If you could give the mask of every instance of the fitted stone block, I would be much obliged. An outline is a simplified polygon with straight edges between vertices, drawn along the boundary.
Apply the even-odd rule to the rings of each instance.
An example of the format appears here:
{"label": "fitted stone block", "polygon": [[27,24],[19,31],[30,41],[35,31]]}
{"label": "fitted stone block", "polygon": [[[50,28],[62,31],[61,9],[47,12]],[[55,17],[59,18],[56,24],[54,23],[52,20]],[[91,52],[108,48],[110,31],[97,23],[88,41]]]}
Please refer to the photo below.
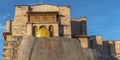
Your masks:
{"label": "fitted stone block", "polygon": [[80,40],[80,44],[82,48],[88,48],[88,44],[89,46],[88,42],[88,38],[84,37],[80,37],[79,40]]}

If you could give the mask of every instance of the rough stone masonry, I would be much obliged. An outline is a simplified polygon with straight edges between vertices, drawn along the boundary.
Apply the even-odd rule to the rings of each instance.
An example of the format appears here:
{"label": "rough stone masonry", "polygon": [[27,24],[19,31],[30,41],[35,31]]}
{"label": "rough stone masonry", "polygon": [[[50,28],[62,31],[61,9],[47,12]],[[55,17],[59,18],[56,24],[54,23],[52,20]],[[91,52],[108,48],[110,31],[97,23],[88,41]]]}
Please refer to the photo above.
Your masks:
{"label": "rough stone masonry", "polygon": [[106,55],[108,57],[102,57],[102,55],[100,53],[93,49],[94,50],[90,49],[85,49],[80,46],[79,40],[75,39],[66,38],[58,37],[44,38],[40,38],[29,36],[25,36],[27,37],[24,37],[20,45],[20,48],[18,52],[18,60],[112,60],[111,57]]}
{"label": "rough stone masonry", "polygon": [[[70,13],[71,6],[69,5],[61,5],[43,4],[37,4],[33,5],[15,5],[15,10],[14,19],[12,20],[7,20],[6,23],[6,30],[3,34],[5,43],[4,41],[3,55],[2,59],[5,60],[18,60],[19,57],[22,60],[27,60],[31,59],[36,60],[41,58],[41,60],[47,59],[47,60],[51,59],[56,60],[56,59],[67,60],[73,59],[74,60],[80,60],[78,59],[87,60],[97,60],[98,58],[102,60],[111,60],[109,59],[116,60],[116,59],[120,60],[120,40],[116,41],[117,40],[110,40],[104,41],[102,40],[102,36],[98,35],[90,36],[87,35],[87,18],[85,17],[75,18],[71,18]],[[50,37],[49,39],[45,38],[35,38],[38,37],[34,34],[42,27],[46,28],[49,32],[50,33]],[[23,59],[24,55],[25,57],[26,55],[26,59]],[[24,37],[27,36],[29,37],[25,39]],[[34,36],[29,39],[30,38],[29,36]],[[20,54],[22,57],[18,56]],[[35,56],[32,55],[35,54]],[[78,12],[80,11],[75,11]],[[18,53],[19,50],[19,54]],[[22,53],[23,55],[21,55]],[[30,53],[30,57],[29,55]],[[40,53],[40,57],[39,55]],[[56,37],[58,38],[55,38]],[[61,38],[62,37],[64,38]],[[22,49],[24,50],[21,50]],[[36,54],[37,53],[39,54]]]}

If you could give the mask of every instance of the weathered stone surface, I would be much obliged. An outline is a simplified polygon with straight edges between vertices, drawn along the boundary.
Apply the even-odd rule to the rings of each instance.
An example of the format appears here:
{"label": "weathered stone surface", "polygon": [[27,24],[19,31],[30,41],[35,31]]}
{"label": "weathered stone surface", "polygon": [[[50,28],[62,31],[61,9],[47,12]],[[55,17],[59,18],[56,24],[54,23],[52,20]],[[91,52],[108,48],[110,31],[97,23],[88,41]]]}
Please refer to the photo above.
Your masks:
{"label": "weathered stone surface", "polygon": [[24,37],[21,43],[20,48],[18,52],[18,60],[103,60],[101,59],[97,59],[99,58],[98,54],[95,50],[89,49],[82,49],[78,41],[80,40],[75,39],[63,38],[57,37],[49,38],[45,38],[29,37]]}
{"label": "weathered stone surface", "polygon": [[[6,32],[3,33],[3,34],[5,41],[4,47],[3,50],[3,60],[16,60],[18,57],[17,58],[17,53],[19,49],[19,45],[21,42],[23,36],[35,36],[36,31],[41,27],[44,26],[49,30],[50,34],[51,37],[67,37],[65,38],[52,38],[47,39],[43,38],[41,39],[33,37],[30,37],[24,38],[19,53],[20,54],[19,57],[21,60],[26,60],[33,59],[37,58],[36,59],[36,60],[40,58],[42,59],[45,60],[45,59],[54,60],[68,60],[68,59],[78,60],[82,59],[83,60],[97,60],[96,58],[107,60],[109,60],[112,58],[109,56],[114,56],[120,60],[120,41],[114,41],[110,40],[108,41],[104,41],[102,40],[102,36],[88,36],[87,33],[87,24],[86,17],[76,18],[71,18],[70,15],[70,5],[60,5],[42,4],[37,4],[35,5],[16,5],[15,8],[15,12],[14,19],[12,20],[7,20],[6,23]],[[74,38],[79,39],[79,41],[74,39],[66,39],[68,38]],[[34,47],[33,45],[32,47],[34,41],[35,43]],[[31,52],[32,48],[34,50]],[[29,55],[31,55],[30,59],[29,56]],[[80,44],[81,46],[81,47],[79,46]],[[85,48],[87,49],[82,49]],[[34,54],[37,53],[39,54]],[[40,57],[38,58],[35,57]],[[93,50],[94,49],[96,50]],[[24,58],[25,56],[25,59]]]}

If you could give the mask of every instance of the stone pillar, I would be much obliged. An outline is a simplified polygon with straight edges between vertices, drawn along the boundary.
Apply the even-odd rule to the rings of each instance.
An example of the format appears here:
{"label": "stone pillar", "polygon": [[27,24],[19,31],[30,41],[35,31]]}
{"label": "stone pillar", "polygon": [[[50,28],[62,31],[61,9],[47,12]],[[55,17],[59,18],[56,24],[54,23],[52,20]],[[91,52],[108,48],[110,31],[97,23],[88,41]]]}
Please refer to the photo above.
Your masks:
{"label": "stone pillar", "polygon": [[33,31],[32,24],[27,24],[27,35],[30,36],[33,34],[32,29]]}
{"label": "stone pillar", "polygon": [[6,22],[6,32],[11,32],[11,22],[12,21],[8,20]]}
{"label": "stone pillar", "polygon": [[59,29],[58,24],[55,24],[54,27],[54,36],[57,36],[58,38],[59,34]]}

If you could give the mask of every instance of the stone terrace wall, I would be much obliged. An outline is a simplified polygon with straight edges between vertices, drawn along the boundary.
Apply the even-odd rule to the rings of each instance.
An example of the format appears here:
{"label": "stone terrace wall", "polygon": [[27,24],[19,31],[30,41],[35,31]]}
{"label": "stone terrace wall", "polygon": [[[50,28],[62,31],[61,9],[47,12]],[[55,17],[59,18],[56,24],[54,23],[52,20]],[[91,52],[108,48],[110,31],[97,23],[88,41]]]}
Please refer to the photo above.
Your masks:
{"label": "stone terrace wall", "polygon": [[18,52],[18,60],[112,60],[108,58],[110,57],[109,56],[105,57],[107,56],[102,55],[95,50],[89,49],[82,49],[79,43],[79,40],[66,38],[52,37],[54,38],[37,38],[29,36],[30,37],[24,37],[20,46],[20,50]]}

